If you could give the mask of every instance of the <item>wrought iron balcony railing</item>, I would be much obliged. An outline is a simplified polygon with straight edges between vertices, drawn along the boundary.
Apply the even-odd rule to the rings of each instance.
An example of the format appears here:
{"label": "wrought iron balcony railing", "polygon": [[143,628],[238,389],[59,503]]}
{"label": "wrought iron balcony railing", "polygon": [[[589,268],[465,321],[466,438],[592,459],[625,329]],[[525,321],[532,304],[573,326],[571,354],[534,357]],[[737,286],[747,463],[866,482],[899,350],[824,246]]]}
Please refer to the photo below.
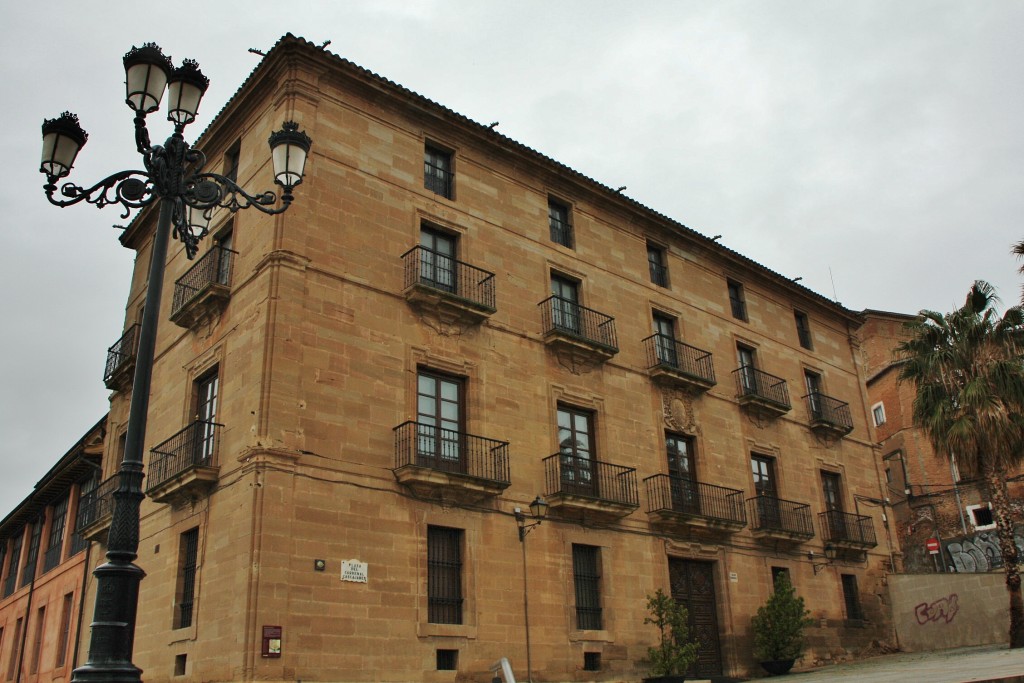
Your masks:
{"label": "wrought iron balcony railing", "polygon": [[542,311],[542,322],[545,336],[552,333],[562,333],[573,337],[590,345],[596,346],[612,353],[618,352],[614,318],[583,306],[575,302],[555,295],[553,295],[538,304]]}
{"label": "wrought iron balcony railing", "polygon": [[426,424],[409,421],[394,428],[395,440],[396,469],[412,466],[461,475],[506,485],[510,482],[508,443],[475,435],[440,428]]}
{"label": "wrought iron balcony railing", "polygon": [[233,256],[236,252],[216,244],[203,256],[181,277],[175,283],[171,311],[172,319],[202,293],[213,286],[230,287],[233,263]]}
{"label": "wrought iron balcony railing", "polygon": [[695,516],[741,526],[746,523],[742,491],[701,482],[673,475],[657,474],[644,479],[648,501],[648,512],[672,512],[690,516]]}
{"label": "wrought iron balcony railing", "polygon": [[75,526],[76,532],[80,532],[84,529],[111,515],[113,508],[113,494],[118,485],[118,475],[114,475],[99,484],[93,489],[83,494],[79,501],[78,512]]}
{"label": "wrought iron balcony railing", "polygon": [[648,369],[663,367],[671,369],[695,379],[704,384],[712,386],[716,383],[711,353],[686,344],[666,335],[655,334],[643,340],[647,361]]}
{"label": "wrought iron balcony railing", "polygon": [[107,387],[113,389],[111,385],[115,383],[115,379],[121,370],[132,364],[136,355],[137,333],[140,328],[140,324],[132,324],[112,346],[108,348],[103,380]]}
{"label": "wrought iron balcony railing", "polygon": [[638,488],[635,468],[618,465],[562,453],[556,453],[544,459],[547,496],[553,496],[558,494],[581,497],[634,507],[638,506]]}
{"label": "wrought iron balcony railing", "polygon": [[422,246],[416,246],[402,255],[404,267],[404,285],[406,289],[417,285],[426,287],[491,312],[495,311],[495,274],[455,259]]}
{"label": "wrought iron balcony railing", "polygon": [[217,465],[217,455],[220,429],[223,425],[211,422],[196,420],[177,433],[152,449],[148,473],[149,484],[147,494],[171,480],[178,475],[199,467],[211,467]]}
{"label": "wrought iron balcony railing", "polygon": [[854,428],[849,404],[834,398],[818,392],[814,392],[802,397],[806,400],[812,426],[824,426],[839,432],[848,433]]}
{"label": "wrought iron balcony railing", "polygon": [[451,200],[454,174],[444,167],[425,161],[424,170],[424,184],[425,188],[436,194],[440,195]]}
{"label": "wrought iron balcony railing", "polygon": [[825,542],[832,542],[839,545],[849,545],[867,548],[877,546],[876,537],[871,517],[843,512],[837,509],[819,513],[819,522]]}
{"label": "wrought iron balcony railing", "polygon": [[808,504],[801,503],[770,496],[761,495],[747,500],[747,510],[751,531],[772,531],[809,537],[813,535],[812,515]]}
{"label": "wrought iron balcony railing", "polygon": [[741,399],[754,399],[775,405],[788,411],[791,407],[786,380],[749,366],[743,366],[733,371],[737,388],[737,397]]}

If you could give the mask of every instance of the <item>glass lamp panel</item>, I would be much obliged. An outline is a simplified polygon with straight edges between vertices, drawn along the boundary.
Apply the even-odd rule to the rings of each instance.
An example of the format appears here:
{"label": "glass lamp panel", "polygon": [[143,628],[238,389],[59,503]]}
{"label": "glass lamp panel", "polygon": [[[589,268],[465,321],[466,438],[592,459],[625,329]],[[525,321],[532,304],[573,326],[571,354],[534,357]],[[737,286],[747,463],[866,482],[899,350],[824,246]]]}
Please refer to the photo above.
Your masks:
{"label": "glass lamp panel", "polygon": [[202,208],[198,208],[186,205],[186,216],[187,222],[193,233],[197,235],[205,235],[208,231],[208,227],[210,220],[209,209]]}
{"label": "glass lamp panel", "polygon": [[140,112],[148,113],[158,109],[169,77],[166,71],[156,64],[143,62],[134,64],[126,70],[126,77],[127,101],[133,109]]}
{"label": "glass lamp panel", "polygon": [[276,182],[285,187],[293,187],[299,184],[302,179],[306,155],[306,150],[296,144],[284,143],[273,148],[272,157]]}
{"label": "glass lamp panel", "polygon": [[178,80],[170,83],[167,90],[169,99],[168,120],[180,124],[189,124],[195,119],[203,92],[197,85],[186,81]]}
{"label": "glass lamp panel", "polygon": [[52,132],[44,135],[41,166],[40,170],[50,176],[61,177],[67,176],[80,149],[79,143],[68,136],[57,132]]}

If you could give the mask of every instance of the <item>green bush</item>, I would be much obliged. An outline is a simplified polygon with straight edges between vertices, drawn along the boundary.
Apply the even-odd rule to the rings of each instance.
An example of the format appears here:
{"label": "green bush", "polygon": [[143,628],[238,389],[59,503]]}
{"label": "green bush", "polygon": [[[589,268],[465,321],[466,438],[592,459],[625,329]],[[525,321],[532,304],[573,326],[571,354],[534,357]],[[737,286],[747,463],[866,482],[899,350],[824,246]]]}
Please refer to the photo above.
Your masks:
{"label": "green bush", "polygon": [[774,661],[795,660],[801,656],[804,646],[803,629],[814,623],[805,607],[803,598],[797,596],[786,572],[780,572],[776,578],[773,593],[752,619],[752,625],[754,637],[754,656],[760,661]]}
{"label": "green bush", "polygon": [[644,619],[644,624],[654,624],[659,630],[659,646],[648,648],[648,655],[651,666],[651,672],[655,676],[683,675],[697,659],[698,643],[690,638],[687,609],[659,588],[654,595],[647,595],[647,609],[650,615]]}

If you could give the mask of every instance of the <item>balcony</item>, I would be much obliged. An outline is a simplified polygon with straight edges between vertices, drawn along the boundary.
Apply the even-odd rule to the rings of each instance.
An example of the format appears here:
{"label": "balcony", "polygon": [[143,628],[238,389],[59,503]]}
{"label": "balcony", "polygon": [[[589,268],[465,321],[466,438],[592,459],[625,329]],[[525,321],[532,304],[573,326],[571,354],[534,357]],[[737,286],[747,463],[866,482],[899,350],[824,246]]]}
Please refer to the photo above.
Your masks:
{"label": "balcony", "polygon": [[117,391],[131,384],[133,378],[137,348],[138,332],[141,326],[133,323],[112,346],[108,348],[103,380],[108,390]]}
{"label": "balcony", "polygon": [[180,278],[175,283],[170,318],[177,325],[189,329],[219,314],[226,306],[230,298],[230,289],[234,252],[219,245],[215,245],[203,256]]}
{"label": "balcony", "polygon": [[648,514],[653,524],[683,531],[701,530],[732,534],[746,525],[746,518],[741,491],[666,474],[657,474],[644,479],[648,501]]}
{"label": "balcony", "polygon": [[218,480],[219,468],[217,457],[221,424],[197,420],[152,449],[148,472],[149,485],[146,495],[158,503],[172,503],[196,498],[206,493]]}
{"label": "balcony", "polygon": [[421,312],[429,313],[444,323],[478,324],[495,312],[495,274],[418,245],[403,254],[404,280],[404,294],[407,301]]}
{"label": "balcony", "polygon": [[78,511],[75,527],[75,533],[83,539],[104,542],[110,525],[113,507],[113,494],[117,487],[119,478],[116,474],[99,484],[92,490],[82,494],[79,500]]}
{"label": "balcony", "polygon": [[853,423],[849,404],[829,396],[815,392],[802,397],[806,400],[810,419],[810,428],[817,433],[834,438],[840,438],[850,433],[853,429]]}
{"label": "balcony", "polygon": [[803,542],[814,536],[810,506],[806,504],[762,495],[747,500],[747,511],[753,537],[762,540],[775,541]]}
{"label": "balcony", "polygon": [[740,405],[772,417],[778,417],[788,412],[791,407],[786,381],[750,366],[743,366],[733,371],[737,389],[737,398]]}
{"label": "balcony", "polygon": [[545,496],[552,510],[558,508],[568,513],[576,513],[586,517],[607,517],[616,518],[626,516],[639,507],[636,469],[561,453],[556,453],[544,459],[546,487]]}
{"label": "balcony", "polygon": [[395,438],[395,467],[393,471],[398,482],[429,498],[462,502],[471,502],[498,495],[510,485],[508,443],[412,421],[408,421],[394,428]]}
{"label": "balcony", "polygon": [[688,345],[665,335],[655,334],[643,340],[646,356],[649,375],[656,382],[699,392],[705,392],[716,384],[711,353]]}
{"label": "balcony", "polygon": [[836,510],[830,510],[819,514],[819,523],[822,533],[824,542],[831,543],[839,549],[852,550],[867,550],[877,545],[874,527],[870,516],[851,514]]}
{"label": "balcony", "polygon": [[571,369],[579,365],[593,366],[605,362],[618,353],[614,318],[585,307],[568,299],[554,295],[537,304],[541,308],[544,342],[558,354],[564,355],[563,362],[569,362]]}

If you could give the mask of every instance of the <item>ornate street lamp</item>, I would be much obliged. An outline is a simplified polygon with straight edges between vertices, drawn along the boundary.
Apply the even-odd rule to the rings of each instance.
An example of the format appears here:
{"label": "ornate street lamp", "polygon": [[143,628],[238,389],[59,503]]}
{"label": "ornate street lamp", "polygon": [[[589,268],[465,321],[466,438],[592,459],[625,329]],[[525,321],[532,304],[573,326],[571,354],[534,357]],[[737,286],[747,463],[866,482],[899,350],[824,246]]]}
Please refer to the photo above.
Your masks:
{"label": "ornate street lamp", "polygon": [[808,552],[808,558],[812,563],[813,572],[816,576],[820,571],[833,564],[838,555],[838,549],[830,542],[824,546],[824,550],[825,562],[815,563],[816,556],[813,550]]}
{"label": "ornate street lamp", "polygon": [[539,494],[529,506],[532,519],[537,521],[527,524],[527,517],[518,506],[514,509],[514,514],[518,527],[518,533],[522,551],[523,577],[523,590],[525,638],[527,661],[527,677],[528,683],[533,683],[532,674],[532,662],[529,621],[526,547],[525,540],[530,531],[541,524],[546,517],[549,505]]}
{"label": "ornate street lamp", "polygon": [[[234,212],[251,206],[266,214],[280,214],[290,207],[294,187],[300,184],[312,140],[291,121],[269,137],[275,182],[282,188],[279,206],[274,191],[251,195],[230,179],[217,173],[204,173],[205,155],[184,141],[183,129],[194,120],[209,82],[195,61],[186,60],[177,69],[155,44],[147,43],[128,52],[123,59],[126,75],[126,102],[135,112],[136,146],[146,169],[116,172],[87,189],[67,181],[58,190],[57,182],[68,175],[88,137],[75,115],[68,112],[42,123],[43,149],[40,170],[48,178],[44,188],[48,201],[63,208],[83,201],[101,208],[111,203],[123,207],[122,219],[134,210],[159,202],[160,211],[153,244],[147,290],[140,333],[123,460],[119,470],[108,540],[107,562],[94,570],[97,586],[88,662],[74,671],[72,681],[93,683],[99,681],[140,682],[142,671],[131,662],[140,582],[145,574],[135,563],[139,540],[139,511],[142,498],[143,461],[147,411],[167,245],[171,234],[183,243],[188,259],[195,257],[199,242],[207,233],[212,212],[219,207]],[[162,146],[151,145],[145,116],[158,110],[166,90],[169,99],[168,118],[175,130]]]}

